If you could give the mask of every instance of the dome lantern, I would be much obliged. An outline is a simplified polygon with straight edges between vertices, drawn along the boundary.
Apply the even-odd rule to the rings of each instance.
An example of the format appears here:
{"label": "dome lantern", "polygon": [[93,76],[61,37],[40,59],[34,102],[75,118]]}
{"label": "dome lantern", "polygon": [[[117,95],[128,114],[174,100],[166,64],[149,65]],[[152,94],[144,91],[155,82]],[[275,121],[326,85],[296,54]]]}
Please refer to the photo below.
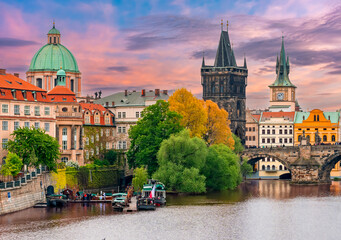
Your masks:
{"label": "dome lantern", "polygon": [[47,35],[48,35],[48,44],[60,44],[60,39],[61,35],[58,29],[55,28],[55,22],[53,22],[53,26],[50,30]]}
{"label": "dome lantern", "polygon": [[62,68],[62,67],[59,68],[61,69],[57,71],[57,86],[66,86],[66,81],[65,79],[66,75],[65,71]]}

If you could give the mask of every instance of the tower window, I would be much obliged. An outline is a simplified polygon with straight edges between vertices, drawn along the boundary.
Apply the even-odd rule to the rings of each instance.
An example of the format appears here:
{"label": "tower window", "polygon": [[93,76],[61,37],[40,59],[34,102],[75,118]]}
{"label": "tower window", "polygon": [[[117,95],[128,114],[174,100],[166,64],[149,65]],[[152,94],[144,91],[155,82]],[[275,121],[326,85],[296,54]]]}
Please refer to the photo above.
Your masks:
{"label": "tower window", "polygon": [[56,37],[54,37],[54,44],[56,44]]}

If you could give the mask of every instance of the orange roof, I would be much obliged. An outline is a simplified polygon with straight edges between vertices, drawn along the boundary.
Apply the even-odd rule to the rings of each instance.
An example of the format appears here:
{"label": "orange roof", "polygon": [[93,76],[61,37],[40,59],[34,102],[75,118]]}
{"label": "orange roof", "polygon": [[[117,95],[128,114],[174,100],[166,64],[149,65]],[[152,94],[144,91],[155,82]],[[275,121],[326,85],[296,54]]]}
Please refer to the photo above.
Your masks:
{"label": "orange roof", "polygon": [[7,89],[26,90],[31,91],[46,92],[46,91],[36,86],[17,77],[11,74],[7,74],[3,75],[0,74],[0,88]]}
{"label": "orange roof", "polygon": [[295,112],[263,112],[262,115],[262,121],[264,117],[265,118],[282,118],[286,117],[289,118],[290,121],[293,121],[294,120]]}
{"label": "orange roof", "polygon": [[57,86],[55,87],[47,93],[48,97],[51,102],[77,102],[75,95],[70,89],[65,87],[66,86]]}
{"label": "orange roof", "polygon": [[100,104],[88,103],[79,103],[83,110],[85,110],[86,109],[91,111],[94,110],[104,111],[104,112],[108,110]]}
{"label": "orange roof", "polygon": [[252,116],[255,120],[259,121],[261,116],[260,114],[252,114]]}

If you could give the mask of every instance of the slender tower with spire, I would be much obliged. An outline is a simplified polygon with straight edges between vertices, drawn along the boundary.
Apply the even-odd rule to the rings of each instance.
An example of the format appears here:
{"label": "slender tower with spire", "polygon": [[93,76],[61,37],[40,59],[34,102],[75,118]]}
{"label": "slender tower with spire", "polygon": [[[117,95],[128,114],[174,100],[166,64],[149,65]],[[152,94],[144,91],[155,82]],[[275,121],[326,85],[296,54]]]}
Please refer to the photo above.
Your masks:
{"label": "slender tower with spire", "polygon": [[292,84],[289,78],[290,68],[289,61],[289,57],[286,57],[284,45],[284,38],[282,35],[282,43],[281,47],[280,58],[279,59],[277,55],[276,66],[276,78],[275,82],[269,85],[270,91],[270,105],[269,110],[272,111],[285,111],[283,112],[295,111],[295,94],[296,86]]}
{"label": "slender tower with spire", "polygon": [[237,66],[235,57],[232,46],[231,47],[228,31],[228,22],[226,31],[224,31],[222,24],[220,39],[216,55],[214,64],[212,67],[205,64],[204,55],[201,70],[201,83],[203,87],[203,100],[211,100],[219,105],[219,107],[225,109],[229,114],[230,125],[231,131],[237,135],[241,139],[244,144],[245,140],[246,110],[246,90],[248,73],[245,55],[244,58],[244,66]]}

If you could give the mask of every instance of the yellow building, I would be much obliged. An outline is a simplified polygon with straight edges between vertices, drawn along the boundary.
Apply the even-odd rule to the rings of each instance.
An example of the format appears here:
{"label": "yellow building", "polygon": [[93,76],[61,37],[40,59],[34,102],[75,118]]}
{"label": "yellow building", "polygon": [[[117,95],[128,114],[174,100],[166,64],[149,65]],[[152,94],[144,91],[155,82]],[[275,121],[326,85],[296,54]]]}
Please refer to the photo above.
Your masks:
{"label": "yellow building", "polygon": [[[315,109],[309,112],[296,112],[294,126],[294,142],[296,146],[300,144],[300,141],[304,131],[304,133],[308,141],[311,145],[320,144],[335,144],[339,142],[339,138],[338,134],[339,128],[339,122],[340,112],[324,112],[318,109]],[[331,173],[331,177],[341,177],[341,169],[339,161],[332,170]]]}

